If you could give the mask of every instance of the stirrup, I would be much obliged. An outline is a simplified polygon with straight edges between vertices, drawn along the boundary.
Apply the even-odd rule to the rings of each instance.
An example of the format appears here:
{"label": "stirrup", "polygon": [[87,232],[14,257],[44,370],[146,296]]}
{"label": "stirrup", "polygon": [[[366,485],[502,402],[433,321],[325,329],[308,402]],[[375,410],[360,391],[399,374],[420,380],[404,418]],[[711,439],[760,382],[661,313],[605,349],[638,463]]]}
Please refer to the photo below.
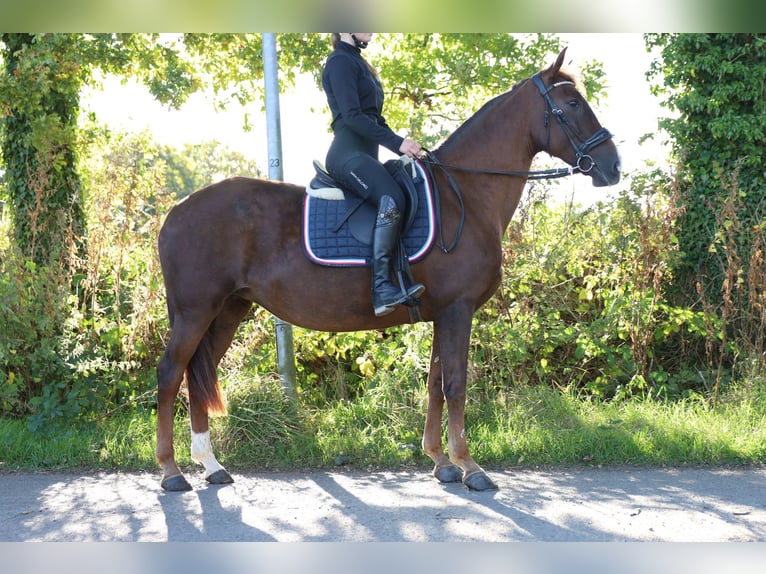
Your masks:
{"label": "stirrup", "polygon": [[425,292],[426,288],[423,284],[416,283],[409,270],[409,264],[406,259],[402,259],[403,249],[400,243],[398,256],[400,263],[400,267],[396,272],[396,277],[403,295],[405,293],[409,304],[417,304],[417,299]]}
{"label": "stirrup", "polygon": [[401,305],[406,304],[410,299],[406,297],[403,297],[398,300],[391,302],[384,303],[380,304],[374,308],[374,313],[376,317],[381,317],[392,313],[395,309]]}
{"label": "stirrup", "polygon": [[387,315],[393,312],[399,305],[399,303],[388,305],[389,304],[379,306],[374,308],[374,313],[376,317],[382,317]]}
{"label": "stirrup", "polygon": [[420,297],[426,290],[425,286],[421,284],[417,283],[417,284],[412,285],[407,288],[406,293],[408,299],[416,299]]}
{"label": "stirrup", "polygon": [[411,300],[409,296],[392,283],[384,284],[378,289],[388,290],[388,294],[391,298],[387,300],[373,289],[372,299],[374,312],[377,317],[386,315],[394,311],[396,307],[407,303]]}

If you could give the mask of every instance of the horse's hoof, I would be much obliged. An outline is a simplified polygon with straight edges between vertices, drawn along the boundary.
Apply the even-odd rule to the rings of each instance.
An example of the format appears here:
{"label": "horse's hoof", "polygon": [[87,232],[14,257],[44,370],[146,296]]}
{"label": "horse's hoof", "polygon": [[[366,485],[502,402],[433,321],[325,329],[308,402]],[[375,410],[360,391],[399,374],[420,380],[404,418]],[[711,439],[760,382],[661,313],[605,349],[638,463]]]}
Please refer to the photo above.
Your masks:
{"label": "horse's hoof", "polygon": [[162,479],[161,486],[164,490],[176,492],[187,491],[192,490],[192,487],[182,474],[180,474]]}
{"label": "horse's hoof", "polygon": [[460,482],[462,479],[462,472],[460,468],[455,465],[449,465],[435,468],[433,474],[441,483],[449,483]]}
{"label": "horse's hoof", "polygon": [[207,477],[206,476],[206,481],[211,484],[226,484],[233,483],[234,481],[230,474],[224,469],[220,469]]}
{"label": "horse's hoof", "polygon": [[492,481],[484,471],[478,471],[463,478],[463,484],[471,490],[477,491],[498,490],[497,484]]}

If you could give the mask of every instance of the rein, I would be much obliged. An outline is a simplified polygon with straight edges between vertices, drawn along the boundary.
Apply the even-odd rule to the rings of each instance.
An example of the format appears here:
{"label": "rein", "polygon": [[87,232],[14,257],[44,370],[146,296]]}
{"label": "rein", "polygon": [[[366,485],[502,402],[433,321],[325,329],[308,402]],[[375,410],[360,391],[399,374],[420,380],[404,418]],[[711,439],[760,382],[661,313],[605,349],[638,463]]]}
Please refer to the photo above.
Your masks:
{"label": "rein", "polygon": [[421,158],[421,162],[437,166],[446,173],[448,169],[473,173],[508,176],[525,176],[530,180],[553,179],[564,177],[571,175],[576,171],[581,171],[578,167],[556,168],[544,170],[524,171],[515,171],[497,170],[481,168],[475,168],[442,163],[428,150],[423,149],[427,157]]}
{"label": "rein", "polygon": [[[439,247],[444,254],[447,254],[455,248],[463,230],[465,215],[465,208],[461,190],[448,170],[451,166],[447,166],[439,161],[430,150],[423,148],[426,156],[421,159],[426,169],[427,174],[433,183],[434,209],[439,232]],[[440,168],[447,179],[460,205],[460,216],[455,235],[449,246],[445,244],[443,232],[444,225],[442,219],[440,191],[433,174],[433,166]]]}
{"label": "rein", "polygon": [[[577,167],[557,168],[544,170],[526,171],[513,171],[466,167],[442,163],[431,151],[423,148],[426,155],[421,160],[425,167],[429,177],[433,182],[435,215],[438,222],[439,234],[439,246],[442,252],[446,254],[452,251],[458,242],[463,230],[465,215],[465,208],[462,193],[457,183],[454,179],[449,170],[453,170],[493,175],[522,177],[526,176],[528,180],[554,179],[572,175]],[[433,174],[433,167],[439,168],[447,179],[460,205],[460,218],[453,238],[449,245],[445,244],[441,211],[441,204],[439,188],[436,184]]]}
{"label": "rein", "polygon": [[[595,169],[601,171],[596,162],[589,154],[592,149],[612,138],[611,132],[602,127],[585,141],[569,123],[562,109],[557,106],[548,93],[560,85],[575,85],[570,81],[557,82],[546,88],[538,72],[532,79],[546,103],[544,122],[547,132],[546,152],[549,148],[550,134],[550,123],[548,117],[548,109],[553,114],[575,152],[576,158],[575,166],[570,167],[528,171],[510,171],[468,167],[441,163],[431,151],[423,148],[426,156],[420,159],[433,183],[435,213],[439,229],[439,247],[445,255],[454,249],[462,233],[465,219],[465,208],[461,190],[448,170],[454,170],[466,172],[493,175],[524,177],[530,180],[555,179],[571,175],[577,172],[586,174]],[[444,242],[440,194],[433,175],[433,167],[438,167],[446,177],[460,205],[460,215],[458,225],[453,238],[448,246]],[[580,141],[579,145],[575,142],[575,138]]]}

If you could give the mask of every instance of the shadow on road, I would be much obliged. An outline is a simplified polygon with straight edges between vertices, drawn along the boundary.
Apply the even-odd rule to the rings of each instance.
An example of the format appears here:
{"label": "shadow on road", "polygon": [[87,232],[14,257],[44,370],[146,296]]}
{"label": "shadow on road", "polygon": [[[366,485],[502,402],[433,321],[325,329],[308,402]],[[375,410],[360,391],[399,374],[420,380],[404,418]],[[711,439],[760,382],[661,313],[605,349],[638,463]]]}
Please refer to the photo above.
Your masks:
{"label": "shadow on road", "polygon": [[198,474],[188,477],[196,490],[183,493],[162,492],[156,475],[143,473],[58,474],[54,473],[0,474],[0,541],[213,541],[432,542],[577,541],[766,541],[766,470],[762,468],[738,469],[576,469],[491,471],[501,490],[482,493],[470,492],[459,484],[440,484],[426,473],[405,471],[372,473],[328,471],[235,475],[234,485],[208,486]]}

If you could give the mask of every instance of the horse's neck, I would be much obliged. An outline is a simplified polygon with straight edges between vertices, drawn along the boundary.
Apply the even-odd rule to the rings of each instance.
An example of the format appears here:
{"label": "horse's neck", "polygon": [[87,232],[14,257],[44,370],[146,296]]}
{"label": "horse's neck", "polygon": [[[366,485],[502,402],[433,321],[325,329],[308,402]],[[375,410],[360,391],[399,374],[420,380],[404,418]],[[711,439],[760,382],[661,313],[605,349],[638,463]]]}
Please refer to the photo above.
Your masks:
{"label": "horse's neck", "polygon": [[440,149],[445,163],[452,163],[490,170],[505,171],[528,171],[535,153],[539,150],[534,149],[529,113],[524,94],[520,92],[507,94],[489,108],[480,110],[450,137]]}
{"label": "horse's neck", "polygon": [[[510,99],[500,103],[464,127],[458,138],[449,138],[438,151],[440,161],[446,164],[495,171],[528,171],[536,153],[530,127],[530,119],[525,112],[527,108]],[[465,187],[466,210],[473,211],[484,221],[494,220],[500,233],[504,232],[519,202],[525,181],[524,177],[492,174],[466,173],[459,177]]]}

